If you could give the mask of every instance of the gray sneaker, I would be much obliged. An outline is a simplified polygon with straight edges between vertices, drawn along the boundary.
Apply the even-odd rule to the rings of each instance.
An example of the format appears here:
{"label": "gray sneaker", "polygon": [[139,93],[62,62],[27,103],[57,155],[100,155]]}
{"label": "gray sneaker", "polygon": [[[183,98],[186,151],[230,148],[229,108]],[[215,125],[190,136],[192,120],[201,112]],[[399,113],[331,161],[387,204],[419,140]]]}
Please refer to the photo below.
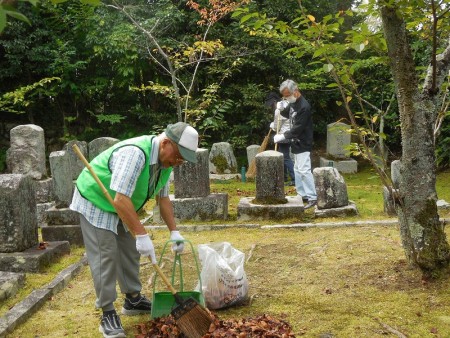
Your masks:
{"label": "gray sneaker", "polygon": [[305,210],[313,207],[317,204],[317,200],[309,200],[305,207],[304,208]]}
{"label": "gray sneaker", "polygon": [[140,293],[137,297],[133,298],[127,296],[125,299],[124,304],[122,308],[121,313],[125,315],[135,315],[142,314],[151,313],[151,301],[141,294]]}
{"label": "gray sneaker", "polygon": [[114,312],[106,315],[104,314],[101,319],[101,322],[99,328],[99,332],[101,332],[105,338],[121,338],[126,337],[125,332],[123,328],[119,317],[116,312]]}

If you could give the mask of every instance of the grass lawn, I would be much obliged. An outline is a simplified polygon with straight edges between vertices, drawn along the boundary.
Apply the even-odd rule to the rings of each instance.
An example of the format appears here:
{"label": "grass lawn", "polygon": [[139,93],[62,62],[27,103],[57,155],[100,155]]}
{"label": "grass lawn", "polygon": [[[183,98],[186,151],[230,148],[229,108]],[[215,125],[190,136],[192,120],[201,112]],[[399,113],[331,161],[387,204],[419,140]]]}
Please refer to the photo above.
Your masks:
{"label": "grass lawn", "polygon": [[[330,333],[337,337],[394,337],[394,329],[410,337],[450,337],[450,299],[449,276],[433,282],[423,282],[419,271],[407,266],[397,227],[393,226],[359,226],[361,227],[262,230],[245,228],[211,231],[187,232],[183,233],[194,245],[212,242],[227,241],[248,255],[255,244],[252,254],[245,266],[250,285],[249,294],[251,301],[249,305],[218,311],[220,318],[241,318],[266,313],[289,321],[298,336],[317,337],[321,334]],[[100,312],[94,308],[95,295],[88,267],[84,267],[81,274],[69,283],[68,287],[56,295],[25,323],[17,328],[9,337],[100,337],[98,330]],[[370,170],[365,170],[357,174],[345,176],[350,199],[356,202],[360,215],[356,220],[385,219],[380,182]],[[27,274],[26,288],[14,298],[0,304],[2,314],[32,290],[48,283],[57,272],[83,255],[83,248],[77,248],[70,255],[40,274]],[[229,196],[229,224],[240,223],[236,221],[236,206],[240,197],[254,195],[254,183],[227,182],[211,184],[211,192],[227,192]],[[438,175],[437,189],[439,198],[450,201],[450,171]],[[121,316],[128,337],[132,337],[134,325],[150,320],[149,315],[131,317]],[[152,289],[148,282],[153,271],[143,258],[141,276],[144,286],[144,293],[151,295]],[[156,251],[158,255],[168,237],[167,231],[154,231]],[[182,257],[187,263],[184,270],[186,281],[193,284],[192,255],[187,254]],[[312,217],[312,211],[307,211],[303,221],[314,222],[323,222]],[[123,300],[119,292],[116,308],[120,310]],[[280,220],[269,220],[258,224],[282,223]],[[299,219],[283,221],[283,223],[299,223]],[[167,264],[166,269],[170,266],[170,257],[166,257]],[[440,217],[450,217],[448,210]],[[295,190],[289,189],[288,194],[295,194]]]}

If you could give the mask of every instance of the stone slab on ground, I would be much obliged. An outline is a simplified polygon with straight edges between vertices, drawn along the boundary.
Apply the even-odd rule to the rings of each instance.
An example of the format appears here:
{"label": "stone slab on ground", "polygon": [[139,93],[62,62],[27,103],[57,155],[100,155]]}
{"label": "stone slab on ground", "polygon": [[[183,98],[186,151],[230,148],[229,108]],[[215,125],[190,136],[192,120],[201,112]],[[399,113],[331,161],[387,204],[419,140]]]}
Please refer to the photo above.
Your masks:
{"label": "stone slab on ground", "polygon": [[42,236],[43,240],[47,242],[60,241],[68,241],[71,245],[84,246],[84,243],[82,235],[81,226],[79,225],[42,225],[41,228]]}
{"label": "stone slab on ground", "polygon": [[39,310],[45,302],[47,300],[68,285],[69,281],[75,277],[81,270],[83,266],[87,264],[87,258],[83,257],[80,261],[70,266],[59,273],[54,280],[40,289],[34,291],[27,297],[8,311],[4,316],[0,318],[0,337],[6,337],[7,334],[12,333],[15,327],[26,321],[29,317]]}
{"label": "stone slab on ground", "polygon": [[237,207],[237,214],[238,220],[243,221],[252,220],[277,219],[302,217],[304,211],[303,204],[299,202],[297,196],[286,196],[287,202],[286,204],[270,204],[264,205],[251,203],[256,197],[245,197],[240,200]]}
{"label": "stone slab on ground", "polygon": [[0,271],[0,302],[15,295],[18,291],[25,283],[25,273],[20,273]]}
{"label": "stone slab on ground", "polygon": [[438,200],[436,204],[437,204],[438,211],[439,210],[450,210],[450,203],[449,203],[442,199]]}
{"label": "stone slab on ground", "polygon": [[337,169],[340,173],[357,173],[357,169],[358,163],[357,161],[353,159],[337,160],[333,160],[321,157],[320,158],[320,167],[333,167]]}
{"label": "stone slab on ground", "polygon": [[175,217],[177,221],[190,220],[204,221],[213,220],[227,219],[228,215],[228,194],[211,194],[205,197],[199,197],[175,199],[174,195],[169,195],[173,206]]}
{"label": "stone slab on ground", "polygon": [[351,201],[349,201],[349,205],[341,207],[326,209],[318,209],[316,205],[314,212],[316,218],[320,218],[335,217],[353,216],[358,215],[358,211],[355,203]]}
{"label": "stone slab on ground", "polygon": [[68,241],[62,241],[58,242],[48,242],[46,249],[40,249],[36,246],[21,252],[7,253],[0,253],[0,271],[19,272],[38,272],[63,255],[70,253],[70,246]]}

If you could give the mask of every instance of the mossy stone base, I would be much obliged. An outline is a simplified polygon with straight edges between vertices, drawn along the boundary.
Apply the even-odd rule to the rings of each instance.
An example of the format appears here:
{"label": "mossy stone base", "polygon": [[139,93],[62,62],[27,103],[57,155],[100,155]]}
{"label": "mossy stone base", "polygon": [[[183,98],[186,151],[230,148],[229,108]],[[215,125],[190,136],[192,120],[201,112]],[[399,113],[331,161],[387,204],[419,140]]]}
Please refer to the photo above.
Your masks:
{"label": "mossy stone base", "polygon": [[237,207],[237,215],[239,221],[254,220],[267,220],[265,219],[277,220],[289,218],[302,218],[304,210],[302,201],[295,196],[286,196],[287,203],[283,204],[254,204],[255,197],[245,197],[241,199]]}

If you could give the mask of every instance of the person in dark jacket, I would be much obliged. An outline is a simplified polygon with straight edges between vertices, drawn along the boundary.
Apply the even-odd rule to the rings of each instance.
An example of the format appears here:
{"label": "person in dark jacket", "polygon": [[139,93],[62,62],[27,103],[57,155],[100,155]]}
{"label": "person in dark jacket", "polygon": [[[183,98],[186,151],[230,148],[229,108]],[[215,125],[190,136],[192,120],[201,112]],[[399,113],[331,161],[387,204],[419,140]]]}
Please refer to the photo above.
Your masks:
{"label": "person in dark jacket", "polygon": [[289,104],[285,108],[282,102],[277,103],[277,107],[280,111],[281,115],[290,119],[291,128],[283,134],[274,135],[274,143],[282,142],[285,140],[289,140],[291,144],[291,149],[295,160],[294,169],[297,194],[306,204],[305,209],[309,209],[317,204],[317,195],[315,187],[314,180],[311,170],[311,164],[310,153],[312,149],[313,137],[313,127],[311,107],[308,101],[302,95],[298,88],[297,84],[291,80],[285,80],[280,86],[280,92],[283,97]]}

